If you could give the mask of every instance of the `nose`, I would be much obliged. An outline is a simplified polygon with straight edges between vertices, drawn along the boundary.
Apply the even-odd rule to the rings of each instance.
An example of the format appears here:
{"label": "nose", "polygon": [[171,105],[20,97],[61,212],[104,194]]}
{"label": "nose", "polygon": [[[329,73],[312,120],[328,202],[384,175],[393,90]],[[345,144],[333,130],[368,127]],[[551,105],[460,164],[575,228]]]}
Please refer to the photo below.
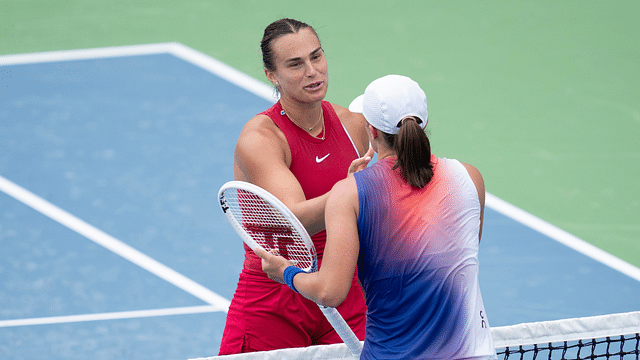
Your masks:
{"label": "nose", "polygon": [[315,76],[318,72],[316,68],[314,63],[310,61],[308,61],[306,62],[305,71],[305,76],[307,77],[311,77]]}

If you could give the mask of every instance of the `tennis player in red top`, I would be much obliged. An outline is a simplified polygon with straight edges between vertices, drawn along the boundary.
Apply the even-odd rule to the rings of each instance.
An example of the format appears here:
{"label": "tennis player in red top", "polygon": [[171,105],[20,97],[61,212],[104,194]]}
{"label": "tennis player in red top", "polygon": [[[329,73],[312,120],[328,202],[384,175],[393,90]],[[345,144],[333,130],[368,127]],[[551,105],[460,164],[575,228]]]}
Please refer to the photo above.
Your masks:
{"label": "tennis player in red top", "polygon": [[[365,167],[373,154],[369,146],[364,116],[323,100],[327,92],[328,84],[327,62],[317,34],[311,26],[293,19],[280,19],[266,27],[261,44],[265,75],[280,94],[280,99],[272,107],[249,120],[242,130],[235,149],[234,178],[256,184],[279,198],[300,220],[312,237],[321,264],[326,239],[324,211],[328,193],[336,182],[347,177],[349,173]],[[285,286],[270,280],[262,270],[261,260],[245,245],[245,261],[227,317],[220,350],[221,355],[343,342],[315,304]],[[366,319],[366,307],[363,293],[354,273],[348,297],[337,309],[359,339],[363,341]]]}

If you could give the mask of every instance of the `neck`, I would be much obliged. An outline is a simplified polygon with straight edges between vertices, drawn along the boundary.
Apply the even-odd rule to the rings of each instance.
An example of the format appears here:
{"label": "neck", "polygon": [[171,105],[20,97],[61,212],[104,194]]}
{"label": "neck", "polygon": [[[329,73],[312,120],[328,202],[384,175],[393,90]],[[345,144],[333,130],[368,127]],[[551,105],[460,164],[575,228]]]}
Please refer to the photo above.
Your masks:
{"label": "neck", "polygon": [[378,153],[378,159],[380,160],[391,157],[397,157],[397,155],[395,152],[391,151],[386,151]]}
{"label": "neck", "polygon": [[378,160],[381,160],[385,158],[392,157],[397,157],[397,155],[393,149],[393,148],[389,146],[386,142],[383,137],[383,133],[373,127],[373,131],[370,135],[370,140],[371,144],[375,151],[378,155]]}
{"label": "neck", "polygon": [[321,102],[307,103],[301,103],[282,98],[279,101],[281,106],[290,120],[300,127],[307,130],[310,128],[314,129],[319,128],[321,124],[322,110]]}
{"label": "neck", "polygon": [[291,122],[301,129],[313,136],[324,140],[325,136],[324,121],[324,117],[321,104],[320,102],[315,103],[310,106],[297,106],[291,107],[287,103],[280,100],[280,104],[283,110],[282,110],[281,114],[287,116]]}

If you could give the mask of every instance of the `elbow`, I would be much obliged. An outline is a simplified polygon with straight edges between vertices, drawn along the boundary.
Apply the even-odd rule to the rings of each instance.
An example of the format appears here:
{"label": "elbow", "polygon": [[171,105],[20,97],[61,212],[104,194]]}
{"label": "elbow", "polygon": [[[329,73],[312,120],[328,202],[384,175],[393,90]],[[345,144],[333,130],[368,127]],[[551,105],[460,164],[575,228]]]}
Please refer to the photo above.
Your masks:
{"label": "elbow", "polygon": [[346,298],[348,294],[348,288],[346,292],[341,290],[336,291],[335,288],[332,292],[330,289],[325,289],[321,291],[316,301],[319,304],[328,307],[332,307],[334,308],[340,305]]}

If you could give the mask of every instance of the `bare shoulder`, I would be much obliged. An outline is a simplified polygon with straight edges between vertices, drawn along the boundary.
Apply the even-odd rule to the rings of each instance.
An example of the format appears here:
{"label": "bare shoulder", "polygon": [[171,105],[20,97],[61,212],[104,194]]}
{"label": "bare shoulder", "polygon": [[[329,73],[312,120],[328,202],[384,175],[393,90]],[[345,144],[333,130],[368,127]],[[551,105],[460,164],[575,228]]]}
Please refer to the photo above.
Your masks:
{"label": "bare shoulder", "polygon": [[346,178],[339,181],[332,187],[327,202],[327,208],[342,209],[353,207],[357,208],[358,201],[356,181],[354,176],[351,175]]}
{"label": "bare shoulder", "polygon": [[355,178],[353,175],[351,175],[335,183],[332,188],[331,192],[339,195],[348,193],[357,190]]}
{"label": "bare shoulder", "polygon": [[282,148],[287,145],[286,138],[282,132],[268,116],[264,115],[257,115],[248,121],[243,128],[238,139],[236,146],[236,150],[241,149],[254,149],[266,146],[269,148]]}
{"label": "bare shoulder", "polygon": [[478,177],[482,180],[482,176],[478,169],[472,165],[471,165],[467,163],[461,163],[466,169],[469,174],[472,178],[473,179],[474,177]]}
{"label": "bare shoulder", "polygon": [[333,103],[331,103],[334,110],[342,122],[346,125],[347,123],[359,126],[363,126],[367,123],[364,117],[361,113],[356,113],[352,112],[348,109]]}
{"label": "bare shoulder", "polygon": [[243,128],[237,141],[234,155],[235,165],[235,171],[237,179],[249,180],[253,177],[251,173],[256,171],[261,168],[266,169],[275,162],[286,166],[290,158],[290,152],[286,138],[282,132],[268,116],[262,115],[257,115],[248,121]]}
{"label": "bare shoulder", "polygon": [[349,134],[356,145],[361,157],[369,147],[369,142],[366,129],[366,120],[362,114],[352,112],[348,109],[332,103],[332,106],[338,117],[349,133]]}
{"label": "bare shoulder", "polygon": [[284,138],[283,134],[275,124],[269,117],[265,115],[259,114],[250,119],[244,126],[240,135],[243,140],[251,140],[255,137],[268,137],[266,138],[274,137],[278,137],[282,136]]}
{"label": "bare shoulder", "polygon": [[461,163],[466,169],[475,185],[477,189],[481,203],[484,203],[485,191],[485,187],[483,178],[481,174],[477,168],[472,165],[465,163]]}
{"label": "bare shoulder", "polygon": [[484,210],[486,197],[484,181],[483,178],[478,169],[469,164],[463,163],[462,164],[466,169],[470,176],[477,190],[479,203],[480,203],[480,222],[478,238],[479,242],[482,237],[482,233],[484,214]]}

